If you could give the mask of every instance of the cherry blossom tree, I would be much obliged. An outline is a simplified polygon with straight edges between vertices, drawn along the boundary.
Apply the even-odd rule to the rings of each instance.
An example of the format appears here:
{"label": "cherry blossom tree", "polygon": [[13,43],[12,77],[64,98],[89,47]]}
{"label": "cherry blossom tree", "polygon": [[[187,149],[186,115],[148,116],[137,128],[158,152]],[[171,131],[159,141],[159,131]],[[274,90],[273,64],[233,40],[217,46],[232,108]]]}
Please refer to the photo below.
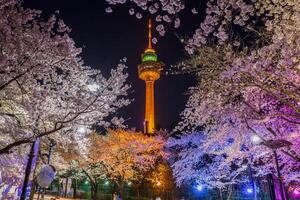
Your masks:
{"label": "cherry blossom tree", "polygon": [[79,167],[88,178],[92,187],[92,195],[94,199],[97,197],[98,181],[102,179],[107,179],[112,183],[116,184],[119,194],[123,197],[123,188],[125,183],[131,181],[135,181],[139,179],[150,171],[155,167],[157,162],[166,157],[166,154],[163,149],[165,143],[163,139],[159,136],[150,137],[138,132],[119,130],[109,130],[107,135],[92,134],[89,139],[86,153],[82,152],[82,156],[77,161]]}
{"label": "cherry blossom tree", "polygon": [[[228,162],[231,162],[240,157],[248,158],[249,161],[254,157],[260,160],[264,159],[266,164],[272,163],[269,167],[264,166],[265,173],[275,172],[274,165],[270,160],[273,152],[266,147],[253,145],[253,137],[257,137],[261,143],[270,140],[282,140],[289,141],[292,145],[286,148],[280,149],[282,162],[285,163],[285,177],[287,182],[300,178],[296,175],[299,168],[299,157],[300,153],[297,147],[299,143],[299,104],[297,90],[299,87],[298,61],[292,57],[298,53],[299,49],[283,40],[280,44],[272,44],[251,52],[251,55],[242,55],[234,53],[231,48],[218,47],[214,48],[206,47],[201,48],[193,57],[186,66],[186,70],[195,72],[199,78],[199,82],[197,87],[191,88],[191,94],[186,108],[182,114],[183,120],[179,125],[179,130],[184,131],[185,128],[192,131],[198,128],[204,129],[207,134],[206,142],[202,145],[214,152],[219,152],[226,153]],[[294,52],[287,56],[285,55],[288,50]],[[228,144],[232,140],[234,141]]]}
{"label": "cherry blossom tree", "polygon": [[[156,1],[148,0],[133,0],[135,1],[129,0],[131,1],[123,0],[122,1],[116,0],[107,0],[105,1],[109,4],[109,8],[108,6],[105,11],[109,13],[113,11],[113,7],[117,5],[118,4],[123,4],[127,3],[130,4],[129,13],[129,14],[134,16],[139,19],[141,19],[145,13],[145,15],[149,14],[153,15],[158,23],[156,27],[156,29],[159,33],[159,34],[163,36],[166,32],[166,28],[165,26],[174,22],[174,28],[178,28],[180,24],[180,18],[176,15],[185,8],[185,6],[183,2],[179,0],[173,0],[169,1],[163,0],[154,0]],[[153,42],[155,42],[158,40],[155,38],[153,38]]]}
{"label": "cherry blossom tree", "polygon": [[[0,2],[0,13],[1,17],[0,24],[0,147],[1,191],[4,196],[13,189],[16,196],[20,195],[20,188],[22,184],[29,151],[28,144],[32,144],[37,138],[52,137],[59,143],[69,144],[74,140],[79,140],[82,147],[84,139],[93,125],[107,127],[114,124],[121,125],[123,120],[117,118],[116,110],[121,107],[128,105],[131,101],[126,99],[127,91],[130,87],[125,82],[127,78],[125,60],[121,60],[117,67],[112,69],[109,77],[104,77],[99,70],[86,66],[80,56],[81,49],[76,47],[74,41],[69,36],[70,30],[63,21],[57,18],[58,13],[52,15],[46,20],[41,17],[41,11],[23,8],[19,1],[8,0]],[[58,155],[52,158],[60,158]]]}
{"label": "cherry blossom tree", "polygon": [[174,158],[171,164],[173,170],[173,174],[176,179],[176,183],[178,186],[187,185],[194,187],[199,184],[201,184],[210,189],[217,188],[221,191],[226,188],[230,188],[231,185],[246,182],[247,178],[246,167],[239,167],[239,165],[243,165],[244,159],[243,157],[234,159],[234,162],[226,162],[226,154],[215,151],[209,151],[205,148],[206,136],[198,132],[193,133],[188,135],[185,135],[178,139],[170,138],[167,143],[167,147],[174,153]]}
{"label": "cherry blossom tree", "polygon": [[[176,129],[183,132],[202,131],[203,142],[196,146],[200,146],[198,162],[202,162],[201,152],[214,155],[224,155],[216,169],[220,166],[229,166],[230,170],[234,164],[242,168],[242,163],[247,161],[256,171],[258,176],[276,172],[274,161],[273,150],[264,145],[271,140],[280,140],[287,141],[291,144],[280,149],[279,159],[281,164],[282,172],[286,183],[299,179],[299,132],[300,125],[299,104],[299,37],[299,6],[292,2],[277,2],[275,7],[271,2],[256,1],[248,14],[243,14],[248,20],[243,19],[238,23],[244,32],[250,32],[251,38],[242,38],[236,39],[233,34],[231,38],[225,35],[227,29],[224,29],[221,35],[225,37],[219,37],[219,33],[213,34],[216,26],[210,26],[209,34],[204,33],[207,27],[203,25],[202,30],[195,33],[187,47],[193,55],[188,60],[181,63],[181,70],[197,77],[198,85],[190,89],[190,98],[185,109],[182,114],[182,121]],[[228,24],[228,18],[218,16],[223,13],[219,2],[207,7],[217,12],[218,21],[223,19],[222,24]],[[191,150],[183,150],[185,156],[181,158],[185,162],[196,154]],[[240,7],[244,1],[237,1],[235,8]],[[260,23],[259,28],[253,23],[256,19]],[[214,37],[219,38],[214,42],[207,42]],[[187,138],[185,146],[189,144],[189,136],[182,136]],[[233,0],[228,3],[234,8]],[[206,18],[211,14],[210,9]],[[241,15],[242,11],[236,13]]]}
{"label": "cherry blossom tree", "polygon": [[[110,122],[107,118],[119,108],[128,105],[129,101],[124,98],[129,87],[125,82],[127,75],[124,71],[126,67],[123,61],[111,72],[111,77],[105,78],[100,71],[85,66],[80,56],[81,49],[76,47],[74,42],[69,36],[70,29],[53,14],[46,22],[40,17],[40,11],[23,8],[19,3],[12,4],[8,3],[1,6],[1,19],[0,38],[1,42],[0,63],[1,68],[0,79],[0,102],[1,144],[0,154],[9,153],[13,148],[22,144],[31,143],[37,138],[53,134],[57,139],[64,135],[68,137],[68,133],[75,133],[78,137],[85,134],[87,129],[93,125],[108,126]],[[113,118],[112,122],[121,123],[117,118]]]}

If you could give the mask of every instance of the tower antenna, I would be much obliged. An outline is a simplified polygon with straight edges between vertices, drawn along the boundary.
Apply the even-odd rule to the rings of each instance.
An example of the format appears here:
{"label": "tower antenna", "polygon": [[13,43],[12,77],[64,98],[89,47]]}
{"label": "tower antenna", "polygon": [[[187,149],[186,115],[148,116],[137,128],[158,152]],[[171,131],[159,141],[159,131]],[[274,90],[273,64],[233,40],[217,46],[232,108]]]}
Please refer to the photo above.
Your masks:
{"label": "tower antenna", "polygon": [[148,21],[148,49],[152,49],[152,22],[150,18]]}

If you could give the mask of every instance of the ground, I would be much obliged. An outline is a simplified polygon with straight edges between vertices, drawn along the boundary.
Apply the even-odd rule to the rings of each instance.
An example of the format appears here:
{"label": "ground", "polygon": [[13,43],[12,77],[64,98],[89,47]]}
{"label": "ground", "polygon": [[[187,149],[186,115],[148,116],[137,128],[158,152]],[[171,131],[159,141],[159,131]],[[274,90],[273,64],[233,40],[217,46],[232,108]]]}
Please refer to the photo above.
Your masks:
{"label": "ground", "polygon": [[[47,195],[45,195],[44,198],[44,200],[84,200],[82,199],[77,199],[67,198],[55,196]],[[38,195],[36,195],[38,194],[34,195],[34,200],[37,200],[38,199]],[[40,199],[41,200],[41,196]]]}

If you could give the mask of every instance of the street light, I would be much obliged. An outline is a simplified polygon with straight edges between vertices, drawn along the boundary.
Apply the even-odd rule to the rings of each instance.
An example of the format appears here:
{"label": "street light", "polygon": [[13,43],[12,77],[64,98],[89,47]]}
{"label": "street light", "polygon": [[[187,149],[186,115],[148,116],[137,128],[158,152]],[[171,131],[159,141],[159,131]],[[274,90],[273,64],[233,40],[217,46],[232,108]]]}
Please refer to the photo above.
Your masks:
{"label": "street light", "polygon": [[198,191],[202,191],[204,187],[203,186],[202,184],[198,184],[196,187],[196,188]]}
{"label": "street light", "polygon": [[[48,138],[49,140],[49,148],[48,153],[45,153],[41,155],[47,157],[47,162],[48,166],[50,164],[51,154],[52,154],[52,150],[56,145],[56,141],[54,139],[50,138]],[[43,199],[44,199],[45,189],[39,186],[38,189],[38,195],[37,199],[39,200],[40,196],[41,193],[42,195],[41,194],[42,198]]]}
{"label": "street light", "polygon": [[248,194],[252,194],[253,192],[253,188],[252,187],[248,187],[246,190],[246,191]]}
{"label": "street light", "polygon": [[257,135],[252,135],[251,138],[252,143],[254,144],[258,144],[262,142],[262,139]]}
{"label": "street light", "polygon": [[281,195],[282,200],[285,200],[285,195],[282,180],[281,173],[280,173],[278,157],[277,153],[277,149],[288,146],[292,145],[293,144],[285,140],[268,140],[261,143],[266,146],[272,150],[274,154],[276,166],[276,169],[278,177],[280,187]]}
{"label": "street light", "polygon": [[157,186],[160,186],[161,184],[160,180],[159,182],[158,180],[156,183]]}
{"label": "street light", "polygon": [[280,187],[280,191],[282,200],[285,200],[285,198],[283,186],[282,179],[279,167],[278,155],[277,154],[277,149],[288,146],[291,146],[292,144],[291,142],[284,140],[265,140],[261,137],[257,135],[253,135],[251,138],[252,143],[258,145],[256,144],[261,144],[271,149],[273,152],[275,158],[276,168],[278,178]]}

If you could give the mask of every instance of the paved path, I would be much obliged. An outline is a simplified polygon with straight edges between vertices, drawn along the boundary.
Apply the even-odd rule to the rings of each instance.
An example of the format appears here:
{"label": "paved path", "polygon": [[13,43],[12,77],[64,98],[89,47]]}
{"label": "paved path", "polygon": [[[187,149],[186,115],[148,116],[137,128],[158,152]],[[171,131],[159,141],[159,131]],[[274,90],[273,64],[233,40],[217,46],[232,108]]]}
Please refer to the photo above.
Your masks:
{"label": "paved path", "polygon": [[[49,195],[45,195],[44,198],[44,200],[85,200],[83,199],[76,199],[68,198],[53,196]],[[36,194],[35,194],[33,199],[36,200],[37,200],[38,195]],[[40,200],[42,200],[41,197],[40,195]]]}

